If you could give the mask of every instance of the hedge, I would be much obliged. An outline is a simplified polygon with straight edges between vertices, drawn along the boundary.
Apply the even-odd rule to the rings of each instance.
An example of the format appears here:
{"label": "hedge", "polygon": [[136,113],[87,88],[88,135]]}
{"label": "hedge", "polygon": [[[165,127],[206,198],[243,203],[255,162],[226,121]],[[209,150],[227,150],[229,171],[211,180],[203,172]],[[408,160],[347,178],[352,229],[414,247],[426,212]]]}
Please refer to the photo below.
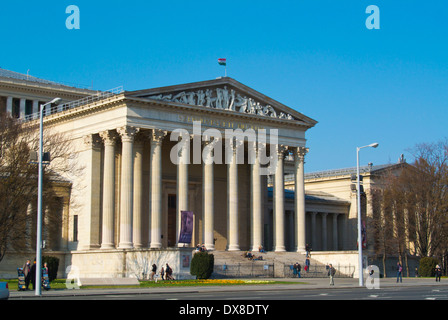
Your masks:
{"label": "hedge", "polygon": [[210,277],[213,272],[214,262],[214,255],[207,252],[197,252],[199,253],[195,253],[192,259],[190,269],[190,274],[196,276],[198,280],[199,279],[206,279],[210,278]]}
{"label": "hedge", "polygon": [[435,268],[438,263],[438,259],[431,257],[424,257],[420,259],[419,266],[419,276],[424,277],[431,277],[435,276]]}

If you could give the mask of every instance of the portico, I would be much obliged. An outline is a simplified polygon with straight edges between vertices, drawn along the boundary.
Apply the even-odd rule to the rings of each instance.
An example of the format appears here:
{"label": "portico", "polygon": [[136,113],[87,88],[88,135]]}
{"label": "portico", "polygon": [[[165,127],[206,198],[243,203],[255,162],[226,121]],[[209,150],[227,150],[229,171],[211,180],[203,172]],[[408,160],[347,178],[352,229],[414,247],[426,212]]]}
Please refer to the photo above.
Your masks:
{"label": "portico", "polygon": [[[293,155],[297,186],[303,187],[303,168],[305,152],[305,131],[315,125],[315,121],[281,104],[230,78],[222,78],[209,81],[119,94],[84,108],[71,110],[46,117],[46,123],[70,134],[79,147],[79,154],[88,169],[81,180],[88,188],[74,188],[74,199],[89,199],[78,203],[71,211],[71,215],[79,215],[79,242],[76,247],[82,250],[101,249],[105,250],[142,248],[155,249],[192,246],[203,242],[209,250],[255,250],[264,243],[267,173],[275,176],[275,251],[285,251],[284,167],[284,157]],[[305,251],[305,200],[303,191],[297,198],[294,210],[296,219],[294,251]],[[191,244],[178,243],[182,211],[192,211],[194,218]],[[181,137],[172,135],[180,129],[189,139],[181,145]],[[235,139],[235,133],[243,133],[242,139]],[[172,156],[176,151],[177,159],[173,164]],[[250,138],[255,133],[255,141]]]}

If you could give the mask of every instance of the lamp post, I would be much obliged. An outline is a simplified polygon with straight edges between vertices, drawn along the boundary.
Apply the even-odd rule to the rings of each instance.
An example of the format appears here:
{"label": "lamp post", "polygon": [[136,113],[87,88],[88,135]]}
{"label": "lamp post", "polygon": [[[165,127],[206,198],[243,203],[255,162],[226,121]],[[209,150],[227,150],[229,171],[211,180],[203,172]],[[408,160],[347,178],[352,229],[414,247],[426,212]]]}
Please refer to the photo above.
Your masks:
{"label": "lamp post", "polygon": [[35,295],[41,295],[41,286],[42,264],[41,260],[42,244],[42,192],[43,170],[43,166],[42,162],[43,158],[43,111],[47,105],[49,105],[58,102],[61,98],[56,98],[51,101],[40,106],[40,125],[39,132],[40,136],[39,141],[38,168],[38,201],[37,224],[36,254],[36,270],[35,291]]}
{"label": "lamp post", "polygon": [[360,185],[360,178],[359,157],[359,153],[360,149],[368,147],[372,147],[374,148],[378,147],[379,143],[372,143],[372,144],[361,147],[357,147],[357,214],[358,222],[357,220],[358,226],[358,256],[359,286],[363,287],[363,263],[362,250],[361,217],[361,208]]}

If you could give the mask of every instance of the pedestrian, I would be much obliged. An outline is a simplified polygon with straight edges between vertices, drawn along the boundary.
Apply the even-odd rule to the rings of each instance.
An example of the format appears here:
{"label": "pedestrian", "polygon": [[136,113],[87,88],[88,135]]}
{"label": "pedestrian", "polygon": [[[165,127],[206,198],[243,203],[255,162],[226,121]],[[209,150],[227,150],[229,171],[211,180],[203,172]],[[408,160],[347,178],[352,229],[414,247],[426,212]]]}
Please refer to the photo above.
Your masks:
{"label": "pedestrian", "polygon": [[296,267],[298,278],[301,278],[301,266],[297,261]]}
{"label": "pedestrian", "polygon": [[170,266],[169,267],[168,263],[166,263],[165,274],[166,272],[166,280],[174,280],[174,278],[172,276],[172,270]]}
{"label": "pedestrian", "polygon": [[308,257],[306,257],[305,266],[305,271],[308,272],[310,267],[310,258]]}
{"label": "pedestrian", "polygon": [[154,280],[154,277],[157,271],[157,267],[156,264],[154,264],[152,265],[151,274],[151,280]]}
{"label": "pedestrian", "polygon": [[400,262],[397,262],[397,283],[400,282],[401,284],[402,280],[402,266]]}
{"label": "pedestrian", "polygon": [[49,271],[47,262],[45,262],[43,268],[46,274],[47,274],[47,276]]}
{"label": "pedestrian", "polygon": [[437,264],[435,268],[435,272],[436,282],[440,282],[442,273],[442,271],[439,265]]}
{"label": "pedestrian", "polygon": [[29,290],[29,286],[31,277],[31,264],[30,260],[27,260],[22,269],[23,269],[23,271],[25,279],[25,286],[26,290]]}
{"label": "pedestrian", "polygon": [[328,267],[328,275],[330,279],[330,286],[334,286],[334,275],[335,277],[336,269],[331,265],[333,264],[330,264],[326,267]]}
{"label": "pedestrian", "polygon": [[306,244],[306,257],[310,257],[311,253],[310,252],[311,250],[311,246],[308,244]]}
{"label": "pedestrian", "polygon": [[30,280],[33,286],[33,290],[37,289],[36,288],[36,260],[35,258],[32,267],[31,265],[30,274]]}
{"label": "pedestrian", "polygon": [[162,266],[160,273],[162,281],[163,280],[165,280],[164,276],[165,272],[164,271],[164,267]]}

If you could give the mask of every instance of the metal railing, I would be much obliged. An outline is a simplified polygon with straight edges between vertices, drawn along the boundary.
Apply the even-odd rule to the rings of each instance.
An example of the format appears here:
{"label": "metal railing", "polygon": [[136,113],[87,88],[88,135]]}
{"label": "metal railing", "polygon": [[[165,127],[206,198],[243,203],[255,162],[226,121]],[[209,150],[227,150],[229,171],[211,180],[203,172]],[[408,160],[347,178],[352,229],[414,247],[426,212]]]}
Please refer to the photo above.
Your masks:
{"label": "metal railing", "polygon": [[[96,94],[74,101],[59,105],[55,105],[45,109],[43,116],[45,116],[60,112],[71,109],[97,101],[119,94],[123,92],[123,85],[106,91],[101,91]],[[21,119],[24,122],[39,119],[41,113],[37,112],[32,114],[27,115]]]}
{"label": "metal railing", "polygon": [[246,278],[261,277],[270,278],[274,277],[274,264],[263,264],[255,263],[249,264],[245,263],[243,264],[224,264],[214,265],[214,270],[212,276],[214,278]]}
{"label": "metal railing", "polygon": [[[304,266],[302,266],[300,274],[301,278],[328,278],[328,270],[327,266],[321,265],[311,265],[306,272]],[[332,266],[336,269],[335,277],[340,278],[353,278],[355,270],[355,266],[353,265],[344,266],[340,265],[336,265]],[[298,277],[298,273],[294,270],[293,265],[284,265],[284,278],[291,278]]]}

